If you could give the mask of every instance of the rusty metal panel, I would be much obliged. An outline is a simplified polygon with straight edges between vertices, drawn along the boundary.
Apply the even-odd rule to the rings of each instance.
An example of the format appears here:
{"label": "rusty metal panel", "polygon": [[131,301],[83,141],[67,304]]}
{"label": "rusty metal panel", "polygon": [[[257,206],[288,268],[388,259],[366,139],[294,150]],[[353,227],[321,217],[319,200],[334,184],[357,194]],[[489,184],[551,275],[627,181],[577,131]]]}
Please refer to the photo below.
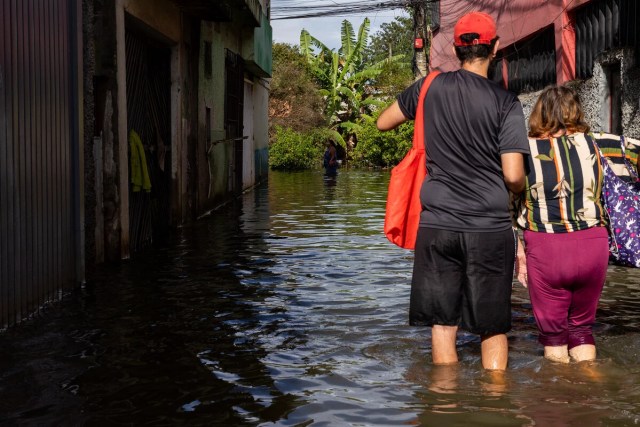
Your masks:
{"label": "rusty metal panel", "polygon": [[35,313],[47,302],[60,297],[64,289],[76,281],[76,225],[78,218],[74,180],[78,167],[73,155],[78,140],[77,103],[78,94],[72,91],[77,76],[74,72],[77,62],[72,48],[77,40],[72,30],[78,19],[76,15],[78,4],[76,0],[0,0],[0,46],[2,53],[0,60],[0,214],[0,327],[14,324]]}
{"label": "rusty metal panel", "polygon": [[11,140],[11,131],[9,123],[12,100],[9,88],[11,80],[11,59],[9,55],[11,35],[11,11],[9,2],[3,1],[0,5],[0,48],[4,54],[0,57],[0,300],[0,324],[7,324],[9,299],[9,285],[13,280],[14,273],[13,264],[9,262],[10,253],[13,249],[13,237],[9,223],[13,225],[13,198],[12,193],[13,179],[13,159],[12,145],[7,142]]}

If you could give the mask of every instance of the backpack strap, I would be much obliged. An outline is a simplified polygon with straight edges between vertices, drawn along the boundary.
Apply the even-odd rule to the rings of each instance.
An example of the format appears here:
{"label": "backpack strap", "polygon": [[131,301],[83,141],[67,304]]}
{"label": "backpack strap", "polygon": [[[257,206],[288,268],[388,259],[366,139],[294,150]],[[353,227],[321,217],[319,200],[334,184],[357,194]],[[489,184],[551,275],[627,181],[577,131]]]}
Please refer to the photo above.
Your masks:
{"label": "backpack strap", "polygon": [[631,177],[635,178],[637,180],[639,179],[638,175],[634,168],[631,165],[628,160],[626,156],[626,149],[624,140],[624,136],[620,135],[620,142],[622,154],[622,157],[625,165]]}
{"label": "backpack strap", "polygon": [[606,158],[600,148],[595,137],[592,133],[585,134],[586,137],[588,135],[594,147],[596,156],[599,164],[601,173],[602,175],[600,185],[600,195],[602,214],[607,226],[609,237],[609,252],[616,260],[619,255],[618,245],[615,230],[612,224],[611,217],[609,213],[610,205],[610,198],[605,193],[606,180],[610,177],[615,177],[614,173],[611,169]]}

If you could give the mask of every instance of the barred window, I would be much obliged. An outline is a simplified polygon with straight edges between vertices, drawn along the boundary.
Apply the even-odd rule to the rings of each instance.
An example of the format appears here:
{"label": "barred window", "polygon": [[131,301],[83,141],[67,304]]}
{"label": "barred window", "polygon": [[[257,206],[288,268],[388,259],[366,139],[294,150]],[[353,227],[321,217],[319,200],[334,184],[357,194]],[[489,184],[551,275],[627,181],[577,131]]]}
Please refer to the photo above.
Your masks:
{"label": "barred window", "polygon": [[500,52],[502,59],[507,62],[508,78],[508,89],[517,93],[527,92],[539,90],[550,84],[556,83],[556,68],[555,35],[553,25],[545,28],[529,37],[510,46]]}
{"label": "barred window", "polygon": [[640,3],[636,0],[597,0],[575,10],[574,16],[576,39],[576,78],[592,78],[594,62],[598,55],[612,48],[627,47],[635,47],[637,57],[640,53],[640,32],[637,28],[640,23]]}

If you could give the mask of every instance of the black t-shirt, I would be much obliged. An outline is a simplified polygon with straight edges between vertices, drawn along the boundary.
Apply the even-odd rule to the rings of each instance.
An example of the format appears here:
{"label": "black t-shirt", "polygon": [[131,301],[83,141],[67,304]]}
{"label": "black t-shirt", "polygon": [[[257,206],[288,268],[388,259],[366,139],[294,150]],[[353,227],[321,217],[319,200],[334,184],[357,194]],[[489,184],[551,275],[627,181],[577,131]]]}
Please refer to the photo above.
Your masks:
{"label": "black t-shirt", "polygon": [[[427,174],[421,190],[422,211],[420,225],[446,230],[482,232],[502,231],[511,227],[508,191],[504,182],[500,155],[509,152],[530,153],[522,107],[516,95],[502,88],[492,81],[474,73],[461,69],[454,72],[443,73],[434,79],[426,97],[424,109],[427,167]],[[408,119],[415,119],[419,94],[424,79],[420,79],[398,96],[399,107]]]}

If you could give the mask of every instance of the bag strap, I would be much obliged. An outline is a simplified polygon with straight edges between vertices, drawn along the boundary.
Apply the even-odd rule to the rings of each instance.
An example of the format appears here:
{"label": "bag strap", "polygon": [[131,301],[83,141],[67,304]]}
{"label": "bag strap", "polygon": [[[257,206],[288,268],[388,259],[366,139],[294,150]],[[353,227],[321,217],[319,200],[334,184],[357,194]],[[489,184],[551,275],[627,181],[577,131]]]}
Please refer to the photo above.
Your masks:
{"label": "bag strap", "polygon": [[424,100],[431,84],[435,77],[440,74],[439,70],[433,70],[424,78],[424,82],[421,88],[418,100],[417,108],[414,123],[414,128],[413,147],[417,149],[424,149]]}
{"label": "bag strap", "polygon": [[596,138],[592,133],[585,133],[585,137],[591,140],[594,147],[595,152],[603,174],[605,173],[605,168],[610,169],[607,159],[604,155],[600,148]]}
{"label": "bag strap", "polygon": [[635,170],[631,165],[628,160],[626,156],[626,149],[625,145],[624,136],[620,135],[620,142],[622,153],[622,157],[625,165],[631,177],[635,178],[637,180],[639,179],[638,175]]}
{"label": "bag strap", "polygon": [[590,133],[584,135],[589,137],[594,147],[602,175],[602,181],[601,194],[600,198],[602,202],[602,212],[606,219],[609,236],[609,251],[616,259],[618,255],[618,246],[613,226],[612,225],[609,213],[610,206],[607,198],[605,194],[605,180],[609,179],[606,175],[615,177],[615,173],[611,169],[606,158],[600,148],[594,135]]}

